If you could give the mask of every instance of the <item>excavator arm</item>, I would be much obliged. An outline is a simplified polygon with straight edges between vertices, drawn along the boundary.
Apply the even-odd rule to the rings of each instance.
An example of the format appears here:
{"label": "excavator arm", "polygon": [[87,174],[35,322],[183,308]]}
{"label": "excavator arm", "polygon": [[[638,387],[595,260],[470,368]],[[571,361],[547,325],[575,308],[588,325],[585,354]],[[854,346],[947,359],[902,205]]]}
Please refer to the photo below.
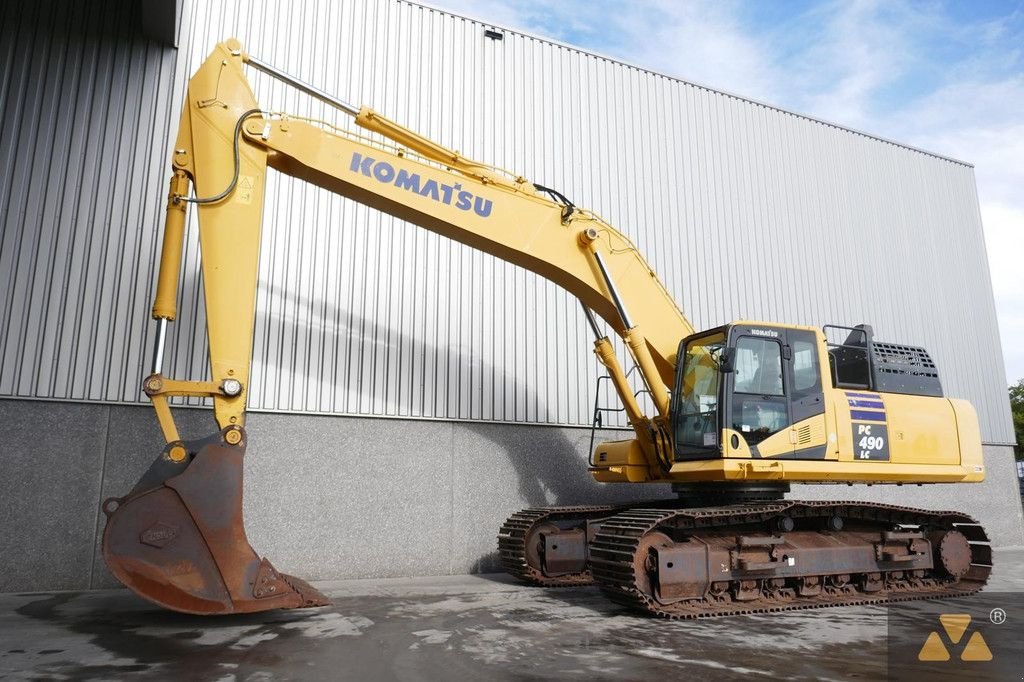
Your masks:
{"label": "excavator arm", "polygon": [[[279,573],[247,544],[241,514],[245,408],[249,386],[264,188],[268,166],[538,273],[578,297],[595,335],[595,354],[608,370],[637,437],[634,441],[609,445],[629,451],[630,480],[665,480],[672,463],[669,430],[669,389],[674,379],[676,346],[694,330],[644,258],[628,238],[590,212],[578,208],[556,192],[461,156],[365,108],[356,109],[245,54],[234,39],[218,45],[190,81],[174,148],[162,252],[153,315],[158,325],[152,372],[142,384],[156,411],[167,446],[129,495],[105,501],[104,556],[113,573],[136,592],[168,608],[195,613],[226,613],[321,604],[326,599],[302,581]],[[198,210],[211,374],[211,381],[176,380],[162,375],[167,324],[174,320],[188,204]],[[260,109],[242,67],[247,63],[318,97],[350,115],[360,127],[379,136],[372,138],[322,123]],[[171,396],[211,397],[219,432],[199,441],[182,441],[168,403]],[[651,395],[657,414],[644,415],[608,338],[600,332],[595,314],[622,338]]]}

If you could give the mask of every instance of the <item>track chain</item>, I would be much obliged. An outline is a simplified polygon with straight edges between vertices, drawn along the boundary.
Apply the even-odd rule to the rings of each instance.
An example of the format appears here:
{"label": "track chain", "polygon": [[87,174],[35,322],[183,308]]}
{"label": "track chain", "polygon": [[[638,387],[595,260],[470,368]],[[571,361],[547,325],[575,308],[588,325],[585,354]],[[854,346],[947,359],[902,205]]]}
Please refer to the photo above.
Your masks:
{"label": "track chain", "polygon": [[[975,542],[988,540],[983,530],[973,518],[958,512],[937,512],[875,503],[778,501],[764,503],[685,509],[661,509],[637,508],[625,509],[604,522],[590,548],[590,564],[594,578],[604,593],[617,603],[658,616],[673,619],[688,619],[865,604],[871,604],[970,595],[982,589],[991,571],[991,551],[989,546]],[[719,530],[735,525],[767,522],[784,513],[795,518],[834,516],[892,524],[943,526],[960,530],[971,540],[972,564],[966,576],[957,581],[926,578],[914,587],[908,583],[903,587],[891,585],[881,592],[866,593],[853,590],[842,594],[823,594],[813,597],[778,598],[765,595],[758,600],[737,602],[725,597],[718,600],[691,600],[662,605],[643,590],[639,578],[634,572],[634,557],[644,535],[660,527],[701,530]]]}
{"label": "track chain", "polygon": [[540,525],[547,522],[570,518],[583,520],[607,515],[628,509],[628,506],[612,506],[573,506],[528,508],[517,513],[508,518],[499,531],[498,540],[499,555],[502,568],[511,575],[530,584],[541,586],[579,586],[593,584],[593,579],[588,569],[580,573],[553,577],[544,576],[540,570],[530,565],[527,559],[527,541],[532,531]]}

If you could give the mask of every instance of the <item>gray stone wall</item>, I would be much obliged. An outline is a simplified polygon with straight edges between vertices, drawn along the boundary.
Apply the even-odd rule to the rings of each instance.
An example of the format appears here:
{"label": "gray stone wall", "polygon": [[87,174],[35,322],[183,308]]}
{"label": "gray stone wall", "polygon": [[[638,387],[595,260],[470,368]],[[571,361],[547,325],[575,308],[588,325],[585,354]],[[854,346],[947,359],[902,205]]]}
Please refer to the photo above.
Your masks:
{"label": "gray stone wall", "polygon": [[[597,485],[586,472],[588,429],[478,423],[311,416],[250,413],[245,475],[245,515],[250,542],[280,569],[311,580],[451,574],[495,571],[495,535],[503,519],[524,506],[653,498],[669,494],[668,486]],[[149,407],[0,400],[0,539],[0,591],[84,589],[117,585],[103,565],[98,544],[103,528],[100,500],[127,493],[163,445],[154,415]],[[984,484],[892,487],[798,486],[793,495],[806,498],[868,499],[930,508],[961,509],[977,516],[1000,547],[1024,544],[1021,509],[1010,448],[986,447],[988,479]],[[182,408],[176,415],[183,437],[199,437],[215,429],[209,412]],[[604,432],[605,438],[622,438],[626,432]]]}

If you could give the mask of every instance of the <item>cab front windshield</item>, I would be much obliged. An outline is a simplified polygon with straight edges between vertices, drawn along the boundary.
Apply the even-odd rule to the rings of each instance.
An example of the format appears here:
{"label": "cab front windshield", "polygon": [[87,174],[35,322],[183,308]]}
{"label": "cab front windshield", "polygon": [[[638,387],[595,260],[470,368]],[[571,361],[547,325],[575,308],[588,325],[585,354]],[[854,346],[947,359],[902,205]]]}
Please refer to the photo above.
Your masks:
{"label": "cab front windshield", "polygon": [[721,373],[720,368],[721,353],[725,346],[725,334],[719,333],[690,341],[687,345],[677,380],[673,418],[677,456],[707,455],[711,452],[718,452],[718,402]]}

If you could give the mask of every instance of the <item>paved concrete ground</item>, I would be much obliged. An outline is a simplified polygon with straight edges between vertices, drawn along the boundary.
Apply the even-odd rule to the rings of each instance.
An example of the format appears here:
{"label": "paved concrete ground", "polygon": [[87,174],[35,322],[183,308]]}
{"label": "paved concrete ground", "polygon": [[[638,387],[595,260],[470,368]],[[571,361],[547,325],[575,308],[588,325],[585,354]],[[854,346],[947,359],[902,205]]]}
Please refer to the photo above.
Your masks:
{"label": "paved concrete ground", "polygon": [[[706,679],[761,678],[872,680],[886,678],[886,608],[860,607],[690,622],[670,622],[634,615],[604,600],[596,588],[535,589],[513,583],[503,576],[456,576],[450,577],[349,581],[317,585],[334,599],[334,606],[316,611],[278,612],[235,617],[199,618],[161,611],[123,590],[0,595],[0,677],[17,679],[150,678],[202,680],[373,679],[389,680],[676,679],[693,675]],[[1024,549],[999,551],[989,591],[1024,592]],[[1015,636],[1017,650],[995,652],[1024,661],[1024,643]]]}

